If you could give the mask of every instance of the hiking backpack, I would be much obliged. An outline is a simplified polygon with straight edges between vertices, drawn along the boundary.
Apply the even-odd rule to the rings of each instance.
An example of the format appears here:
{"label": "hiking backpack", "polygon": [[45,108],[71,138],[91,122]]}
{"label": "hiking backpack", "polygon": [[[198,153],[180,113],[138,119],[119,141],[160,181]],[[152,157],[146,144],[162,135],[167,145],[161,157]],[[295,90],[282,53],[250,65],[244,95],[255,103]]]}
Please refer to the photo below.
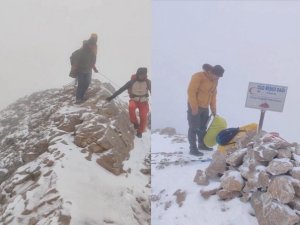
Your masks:
{"label": "hiking backpack", "polygon": [[220,145],[225,145],[229,144],[232,139],[241,131],[238,126],[238,128],[228,128],[223,130],[219,132],[216,138],[217,143]]}
{"label": "hiking backpack", "polygon": [[[133,82],[132,85],[128,90],[129,96],[131,97],[135,97],[133,93],[132,92],[132,87],[134,83],[135,82],[137,81],[137,77],[135,73],[134,75],[131,76],[131,81]],[[146,81],[147,94],[144,96],[147,97],[149,96],[148,91],[152,92],[151,91],[151,85],[150,81],[146,76],[145,83]],[[146,93],[146,90],[145,91]]]}
{"label": "hiking backpack", "polygon": [[75,51],[71,54],[70,58],[71,70],[69,74],[70,77],[75,78],[77,77],[76,74],[77,65],[79,61],[81,53],[81,51],[80,51],[81,49],[79,49]]}

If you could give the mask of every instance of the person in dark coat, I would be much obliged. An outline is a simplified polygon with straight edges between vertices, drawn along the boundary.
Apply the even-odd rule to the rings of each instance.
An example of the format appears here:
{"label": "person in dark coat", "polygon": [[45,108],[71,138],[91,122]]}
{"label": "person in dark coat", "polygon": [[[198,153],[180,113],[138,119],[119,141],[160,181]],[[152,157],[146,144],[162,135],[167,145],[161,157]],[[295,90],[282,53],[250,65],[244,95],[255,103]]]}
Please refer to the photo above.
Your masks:
{"label": "person in dark coat", "polygon": [[72,77],[73,77],[77,78],[78,84],[76,92],[76,104],[79,104],[85,101],[86,99],[84,96],[89,86],[91,81],[92,71],[98,73],[98,71],[95,65],[96,61],[97,51],[97,36],[96,34],[92,34],[90,38],[87,40],[83,41],[83,43],[82,47],[73,53],[71,57],[71,65],[72,63],[71,71]]}

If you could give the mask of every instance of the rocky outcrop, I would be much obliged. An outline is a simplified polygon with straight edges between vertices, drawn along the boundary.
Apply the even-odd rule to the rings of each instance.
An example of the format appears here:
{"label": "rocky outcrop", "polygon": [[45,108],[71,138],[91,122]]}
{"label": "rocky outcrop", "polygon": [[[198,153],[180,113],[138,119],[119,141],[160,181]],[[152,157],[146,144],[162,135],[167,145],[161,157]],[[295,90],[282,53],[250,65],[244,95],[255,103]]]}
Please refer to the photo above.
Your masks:
{"label": "rocky outcrop", "polygon": [[[205,172],[208,178],[219,179],[220,184],[219,188],[208,189],[205,186],[200,192],[203,197],[207,198],[211,195],[216,194],[222,200],[229,200],[233,198],[239,198],[244,202],[250,201],[255,211],[255,214],[260,225],[293,225],[299,222],[300,218],[298,212],[300,204],[299,198],[300,196],[300,152],[298,144],[292,144],[288,143],[280,137],[278,133],[266,133],[262,136],[255,136],[246,143],[240,148],[226,148],[230,151],[223,152],[219,150],[214,153],[212,162],[207,168]],[[209,180],[201,185],[210,185]]]}
{"label": "rocky outcrop", "polygon": [[[88,100],[79,105],[74,105],[74,86],[70,85],[60,89],[53,89],[35,93],[19,100],[0,112],[0,224],[8,225],[19,224],[50,224],[50,220],[60,225],[69,225],[72,219],[70,212],[71,202],[64,200],[58,190],[56,182],[57,171],[52,168],[66,155],[62,149],[66,150],[63,146],[68,145],[67,140],[71,143],[75,151],[84,158],[98,163],[100,169],[104,169],[116,176],[126,172],[123,168],[123,162],[129,159],[129,154],[134,142],[134,130],[129,120],[126,105],[117,99],[109,103],[104,100],[115,90],[108,84],[104,84],[97,80],[93,80],[87,92]],[[150,202],[143,196],[138,196],[135,203],[136,208],[132,208],[136,220],[143,224],[150,224]],[[147,214],[147,219],[143,220],[142,213]],[[61,162],[60,167],[65,167]],[[150,170],[150,165],[146,169]]]}
{"label": "rocky outcrop", "polygon": [[[88,100],[79,106],[74,105],[74,85],[67,86],[62,89],[53,89],[36,93],[21,99],[9,106],[0,113],[0,138],[3,142],[0,142],[0,184],[6,179],[19,167],[35,159],[43,153],[48,151],[49,148],[59,136],[70,133],[74,135],[74,144],[85,149],[93,154],[99,154],[99,164],[111,172],[117,175],[123,172],[122,166],[122,162],[128,158],[129,152],[133,147],[134,131],[129,121],[127,110],[125,104],[115,101],[108,103],[104,100],[114,90],[112,86],[108,84],[104,84],[94,79],[87,93]],[[104,152],[108,152],[110,156],[100,154]]]}
{"label": "rocky outcrop", "polygon": [[[62,220],[57,224],[62,225],[66,225],[70,224],[71,215],[67,212],[70,206],[70,203],[64,201],[56,187],[56,175],[52,167],[54,164],[54,160],[59,160],[62,153],[54,149],[52,153],[45,153],[33,163],[19,167],[13,176],[3,182],[0,187],[0,192],[3,187],[2,196],[2,201],[0,209],[1,214],[0,221],[1,224],[34,224],[41,223],[46,224],[53,220]],[[50,160],[53,152],[57,156]],[[16,205],[18,209],[15,209]]]}

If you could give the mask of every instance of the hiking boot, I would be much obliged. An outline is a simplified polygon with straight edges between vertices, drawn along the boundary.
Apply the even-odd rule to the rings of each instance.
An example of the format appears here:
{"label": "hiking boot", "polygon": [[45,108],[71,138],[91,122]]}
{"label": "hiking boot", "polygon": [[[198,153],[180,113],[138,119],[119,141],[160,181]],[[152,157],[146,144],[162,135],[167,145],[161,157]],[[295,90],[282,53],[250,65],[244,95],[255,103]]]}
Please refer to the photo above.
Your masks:
{"label": "hiking boot", "polygon": [[192,150],[190,150],[189,154],[196,156],[203,156],[204,154],[196,149]]}
{"label": "hiking boot", "polygon": [[80,104],[84,102],[85,101],[81,99],[77,99],[75,102],[75,104]]}
{"label": "hiking boot", "polygon": [[200,150],[211,151],[214,149],[209,147],[208,147],[203,143],[199,143],[198,148]]}
{"label": "hiking boot", "polygon": [[134,125],[134,129],[136,129],[136,131],[139,127],[139,124],[135,123]]}
{"label": "hiking boot", "polygon": [[141,132],[137,132],[136,136],[139,138],[142,138],[142,133]]}

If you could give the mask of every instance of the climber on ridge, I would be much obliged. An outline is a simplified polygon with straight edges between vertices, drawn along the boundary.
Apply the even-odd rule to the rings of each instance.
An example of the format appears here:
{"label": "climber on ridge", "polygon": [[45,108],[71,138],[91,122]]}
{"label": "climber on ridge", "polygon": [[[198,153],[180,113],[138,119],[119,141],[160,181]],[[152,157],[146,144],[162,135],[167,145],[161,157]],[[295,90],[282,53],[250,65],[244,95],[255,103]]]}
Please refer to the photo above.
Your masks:
{"label": "climber on ridge", "polygon": [[[151,81],[147,77],[147,68],[142,67],[137,70],[136,74],[132,75],[130,80],[123,86],[109,97],[106,98],[107,101],[110,101],[116,97],[127,89],[129,94],[129,112],[130,120],[137,132],[136,136],[140,138],[142,137],[142,134],[145,130],[147,125],[148,119],[149,106],[148,101],[149,93],[151,93]],[[139,123],[136,114],[136,108],[139,112]]]}

